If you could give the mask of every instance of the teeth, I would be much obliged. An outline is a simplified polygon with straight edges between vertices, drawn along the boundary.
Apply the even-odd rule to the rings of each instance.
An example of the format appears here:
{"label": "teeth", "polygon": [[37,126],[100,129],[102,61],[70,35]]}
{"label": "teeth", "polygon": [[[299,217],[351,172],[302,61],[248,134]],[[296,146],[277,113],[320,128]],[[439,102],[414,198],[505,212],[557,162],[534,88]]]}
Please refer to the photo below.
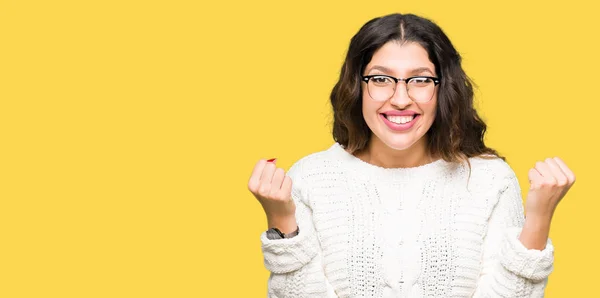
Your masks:
{"label": "teeth", "polygon": [[409,122],[413,120],[414,118],[414,116],[386,116],[387,119],[391,122],[398,124],[404,124]]}

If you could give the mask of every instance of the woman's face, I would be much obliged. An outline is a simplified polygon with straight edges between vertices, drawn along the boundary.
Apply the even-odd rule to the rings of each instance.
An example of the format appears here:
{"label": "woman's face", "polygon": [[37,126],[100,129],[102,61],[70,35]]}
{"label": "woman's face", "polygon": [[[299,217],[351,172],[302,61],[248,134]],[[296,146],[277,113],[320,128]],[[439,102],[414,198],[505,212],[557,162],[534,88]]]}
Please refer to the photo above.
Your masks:
{"label": "woman's face", "polygon": [[[393,96],[386,101],[375,101],[370,97],[367,87],[367,83],[362,82],[362,95],[363,103],[362,108],[364,119],[373,133],[372,138],[376,138],[389,147],[398,150],[405,150],[422,141],[424,145],[427,140],[423,137],[428,131],[435,119],[437,100],[437,85],[430,101],[416,103],[408,96],[405,82],[399,81]],[[398,78],[406,78],[414,76],[428,76],[437,77],[433,63],[429,59],[428,54],[424,48],[418,44],[411,42],[401,45],[397,42],[392,41],[387,43],[375,52],[363,75],[388,75]],[[400,113],[415,114],[414,118],[410,116],[391,116],[387,114]]]}

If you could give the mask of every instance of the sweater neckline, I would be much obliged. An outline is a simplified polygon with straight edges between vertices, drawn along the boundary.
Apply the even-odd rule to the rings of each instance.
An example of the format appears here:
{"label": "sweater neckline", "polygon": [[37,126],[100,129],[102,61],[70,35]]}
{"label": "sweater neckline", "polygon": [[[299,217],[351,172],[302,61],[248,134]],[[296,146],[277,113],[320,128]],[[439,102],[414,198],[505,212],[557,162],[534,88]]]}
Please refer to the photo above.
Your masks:
{"label": "sweater neckline", "polygon": [[330,149],[346,166],[362,175],[371,176],[375,176],[379,178],[398,179],[406,178],[419,179],[426,179],[436,177],[446,172],[451,164],[451,163],[441,159],[416,167],[398,168],[386,168],[371,164],[347,152],[343,146],[337,142],[335,142]]}

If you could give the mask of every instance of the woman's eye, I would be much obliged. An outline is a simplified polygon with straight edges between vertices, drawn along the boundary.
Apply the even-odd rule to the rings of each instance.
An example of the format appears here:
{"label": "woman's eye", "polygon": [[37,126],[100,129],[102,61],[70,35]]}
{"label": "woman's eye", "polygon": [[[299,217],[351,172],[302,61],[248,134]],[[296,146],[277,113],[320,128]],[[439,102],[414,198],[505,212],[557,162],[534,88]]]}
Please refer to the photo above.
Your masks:
{"label": "woman's eye", "polygon": [[413,79],[409,80],[409,84],[414,85],[421,86],[430,84],[433,81],[429,78],[411,78]]}
{"label": "woman's eye", "polygon": [[377,84],[387,84],[391,83],[391,80],[389,78],[385,77],[372,77],[372,81]]}

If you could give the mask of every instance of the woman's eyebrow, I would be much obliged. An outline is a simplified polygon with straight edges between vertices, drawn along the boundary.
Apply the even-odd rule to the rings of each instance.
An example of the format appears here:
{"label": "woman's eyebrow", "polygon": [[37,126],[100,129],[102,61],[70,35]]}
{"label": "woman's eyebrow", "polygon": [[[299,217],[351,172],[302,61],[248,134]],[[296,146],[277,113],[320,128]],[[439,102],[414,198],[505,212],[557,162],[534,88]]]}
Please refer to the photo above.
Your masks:
{"label": "woman's eyebrow", "polygon": [[[374,70],[378,70],[388,74],[391,74],[395,72],[391,69],[384,66],[378,65],[374,65],[369,69],[369,73],[370,72]],[[435,74],[432,70],[427,67],[417,67],[419,68],[412,69],[407,72],[410,74],[415,74],[424,72],[428,72],[431,74]]]}
{"label": "woman's eyebrow", "polygon": [[414,69],[408,72],[413,74],[417,73],[428,72],[433,75],[434,73],[433,71],[426,67],[421,67]]}
{"label": "woman's eyebrow", "polygon": [[390,69],[386,67],[378,65],[374,65],[369,69],[369,73],[370,72],[374,70],[377,70],[390,74],[394,72]]}

